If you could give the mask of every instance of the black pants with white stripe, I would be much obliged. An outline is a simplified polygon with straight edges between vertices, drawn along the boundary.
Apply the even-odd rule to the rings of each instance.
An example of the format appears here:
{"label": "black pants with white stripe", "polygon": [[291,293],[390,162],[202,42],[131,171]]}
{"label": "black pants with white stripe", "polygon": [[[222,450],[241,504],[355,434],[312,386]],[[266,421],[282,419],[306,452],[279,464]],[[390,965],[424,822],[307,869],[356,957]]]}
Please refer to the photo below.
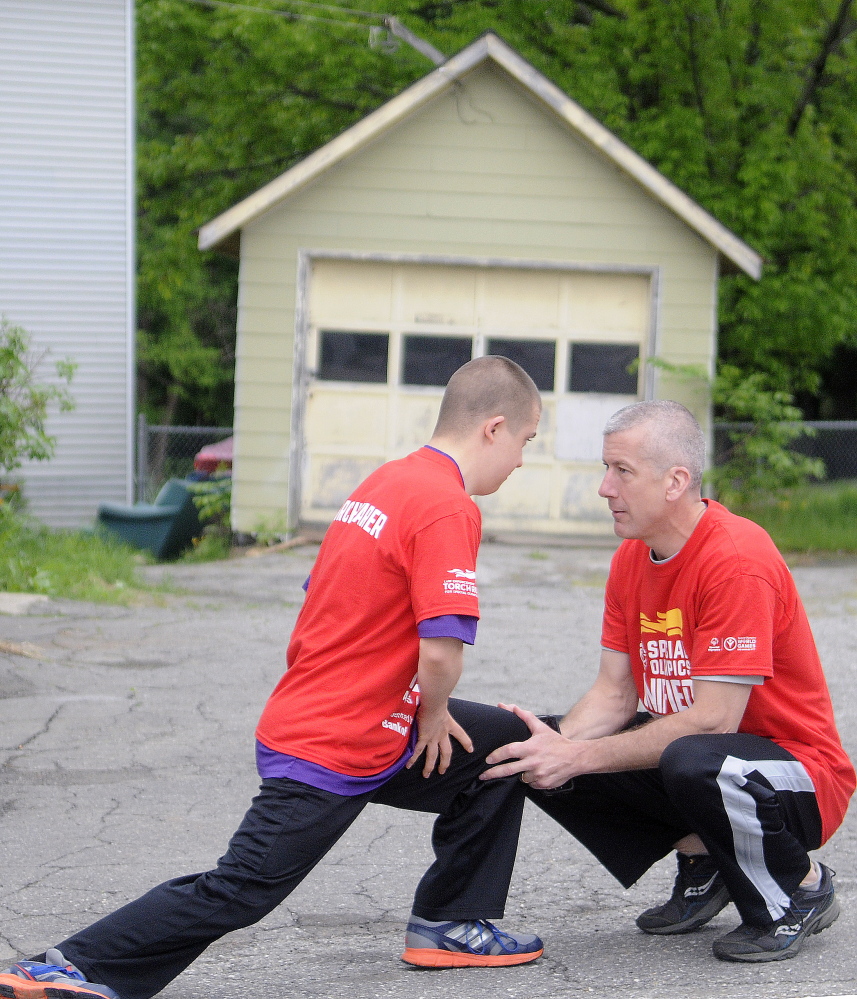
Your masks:
{"label": "black pants with white stripe", "polygon": [[554,793],[530,789],[529,797],[587,847],[624,887],[629,887],[686,835],[696,833],[713,856],[744,923],[763,927],[780,918],[789,905],[791,894],[808,872],[810,863],[807,852],[820,846],[821,822],[813,786],[804,766],[785,750],[766,738],[744,734],[693,735],[680,738],[667,747],[657,769],[579,776],[570,790]]}

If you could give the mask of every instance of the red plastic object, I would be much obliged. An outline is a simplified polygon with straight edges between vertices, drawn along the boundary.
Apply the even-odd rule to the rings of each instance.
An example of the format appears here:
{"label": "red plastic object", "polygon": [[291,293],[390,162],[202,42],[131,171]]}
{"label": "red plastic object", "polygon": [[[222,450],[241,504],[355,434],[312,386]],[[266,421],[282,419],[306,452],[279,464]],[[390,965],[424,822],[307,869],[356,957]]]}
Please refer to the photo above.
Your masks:
{"label": "red plastic object", "polygon": [[208,473],[214,473],[219,466],[226,465],[231,470],[233,457],[233,445],[234,437],[230,436],[222,441],[203,447],[196,455],[194,459],[194,469]]}

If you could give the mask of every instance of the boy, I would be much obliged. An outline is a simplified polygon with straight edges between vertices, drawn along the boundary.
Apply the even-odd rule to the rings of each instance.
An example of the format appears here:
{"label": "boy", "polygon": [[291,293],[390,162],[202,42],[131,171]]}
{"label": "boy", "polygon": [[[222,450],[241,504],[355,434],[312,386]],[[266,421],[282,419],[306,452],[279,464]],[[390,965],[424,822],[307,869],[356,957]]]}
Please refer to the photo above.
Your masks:
{"label": "boy", "polygon": [[534,436],[541,411],[537,388],[521,368],[503,357],[481,357],[461,367],[449,381],[431,443],[403,459],[385,464],[362,483],[341,508],[322,543],[287,653],[288,669],[265,707],[257,731],[257,763],[263,786],[215,870],[170,880],[32,960],[20,962],[0,977],[0,996],[10,999],[116,999],[150,999],[224,933],[256,922],[278,905],[325,855],[369,801],[439,814],[432,837],[436,858],[417,889],[402,959],[423,967],[498,966],[533,961],[543,953],[539,937],[504,933],[486,920],[502,916],[515,854],[524,788],[518,780],[480,782],[486,754],[502,744],[527,737],[526,725],[513,715],[490,706],[448,700],[462,670],[462,642],[473,643],[479,610],[475,573],[481,517],[470,496],[492,494],[522,461],[523,446]]}

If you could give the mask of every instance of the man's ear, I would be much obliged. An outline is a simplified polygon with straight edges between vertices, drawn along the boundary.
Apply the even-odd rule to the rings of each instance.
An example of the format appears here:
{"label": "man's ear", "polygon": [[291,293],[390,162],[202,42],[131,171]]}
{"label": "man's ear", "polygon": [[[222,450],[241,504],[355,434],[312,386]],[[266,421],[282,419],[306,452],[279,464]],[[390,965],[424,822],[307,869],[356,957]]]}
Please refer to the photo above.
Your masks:
{"label": "man's ear", "polygon": [[493,439],[493,438],[501,424],[505,423],[506,421],[505,417],[501,415],[490,418],[484,425],[484,435],[489,439]]}
{"label": "man's ear", "polygon": [[687,468],[683,466],[674,466],[669,471],[667,484],[666,497],[668,501],[675,501],[681,498],[687,491],[691,482],[691,476]]}

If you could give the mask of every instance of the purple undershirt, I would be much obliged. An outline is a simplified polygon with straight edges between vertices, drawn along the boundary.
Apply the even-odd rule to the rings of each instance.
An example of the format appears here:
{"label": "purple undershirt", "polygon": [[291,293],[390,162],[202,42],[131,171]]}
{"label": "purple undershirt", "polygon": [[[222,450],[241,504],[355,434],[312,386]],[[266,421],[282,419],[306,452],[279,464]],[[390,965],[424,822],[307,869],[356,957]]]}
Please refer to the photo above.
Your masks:
{"label": "purple undershirt", "polygon": [[[257,740],[256,745],[257,770],[261,778],[288,778],[314,787],[345,796],[353,796],[375,790],[403,768],[414,749],[417,738],[416,723],[411,730],[408,746],[400,758],[384,771],[374,775],[363,777],[342,774],[314,763],[272,750]],[[429,618],[418,623],[417,627],[419,638],[452,637],[470,645],[475,643],[478,620],[475,616],[452,614]],[[459,466],[451,456],[429,445],[424,446],[447,457],[454,463],[464,485]],[[302,587],[307,592],[312,576],[308,576]]]}
{"label": "purple undershirt", "polygon": [[417,734],[416,725],[412,725],[408,745],[401,757],[382,772],[365,777],[342,774],[324,767],[318,764],[275,751],[256,741],[256,756],[257,770],[261,778],[287,778],[343,796],[354,796],[375,790],[402,769],[416,746]]}
{"label": "purple undershirt", "polygon": [[425,619],[416,626],[420,638],[438,638],[449,637],[458,639],[464,643],[474,646],[476,637],[478,618],[468,615],[451,614]]}

